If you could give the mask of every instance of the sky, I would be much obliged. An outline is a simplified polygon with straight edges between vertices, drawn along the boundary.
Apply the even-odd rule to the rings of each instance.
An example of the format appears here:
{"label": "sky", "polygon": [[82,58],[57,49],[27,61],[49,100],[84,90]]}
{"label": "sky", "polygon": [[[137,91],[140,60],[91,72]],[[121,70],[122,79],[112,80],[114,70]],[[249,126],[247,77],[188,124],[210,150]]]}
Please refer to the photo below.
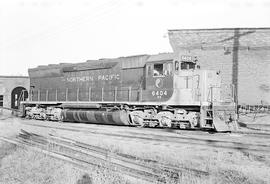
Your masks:
{"label": "sky", "polygon": [[62,63],[72,63],[83,62],[89,59],[110,58],[142,54],[155,54],[165,52],[172,52],[167,33],[169,29],[210,28],[259,27],[270,27],[270,0],[152,0],[0,0],[0,75],[28,75],[27,70],[38,66],[43,65]]}

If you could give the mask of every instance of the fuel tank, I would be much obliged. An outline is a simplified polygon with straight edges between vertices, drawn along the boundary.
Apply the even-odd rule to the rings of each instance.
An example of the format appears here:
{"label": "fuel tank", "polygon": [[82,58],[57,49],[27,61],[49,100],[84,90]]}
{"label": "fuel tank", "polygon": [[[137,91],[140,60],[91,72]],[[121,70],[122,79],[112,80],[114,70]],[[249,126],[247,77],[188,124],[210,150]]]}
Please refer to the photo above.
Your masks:
{"label": "fuel tank", "polygon": [[74,122],[91,123],[96,124],[100,124],[119,125],[131,125],[128,114],[126,111],[119,111],[121,110],[113,111],[91,110],[84,110],[68,109],[64,109],[66,110],[62,110],[62,117],[63,121]]}

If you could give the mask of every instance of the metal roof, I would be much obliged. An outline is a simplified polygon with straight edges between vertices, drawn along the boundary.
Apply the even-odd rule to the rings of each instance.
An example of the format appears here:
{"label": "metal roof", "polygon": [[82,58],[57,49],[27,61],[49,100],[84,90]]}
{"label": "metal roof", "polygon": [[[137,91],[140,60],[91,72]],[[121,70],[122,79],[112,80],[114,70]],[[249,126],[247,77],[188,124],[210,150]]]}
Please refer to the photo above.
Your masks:
{"label": "metal roof", "polygon": [[146,62],[149,57],[149,55],[138,55],[134,56],[122,57],[115,59],[121,62],[122,69],[135,68],[139,68],[144,67]]}
{"label": "metal roof", "polygon": [[71,66],[67,66],[65,67],[64,65],[63,70],[63,72],[82,71],[89,70],[103,69],[106,69],[111,68],[117,65],[119,63],[117,62],[108,62],[106,59],[105,61],[101,60],[97,60],[97,61],[86,62],[84,63],[74,64]]}
{"label": "metal roof", "polygon": [[44,70],[49,70],[53,71],[57,73],[63,70],[63,72],[80,71],[87,70],[102,69],[111,68],[117,65],[119,63],[122,69],[136,68],[140,68],[144,67],[147,62],[162,61],[174,60],[175,54],[173,53],[158,53],[160,54],[152,55],[138,55],[123,57],[114,58],[110,58],[95,60],[87,60],[86,62],[76,63],[64,63],[56,64],[42,65],[35,68],[30,68],[28,71],[30,72]]}
{"label": "metal roof", "polygon": [[152,55],[148,58],[147,62],[162,61],[166,61],[173,60],[175,58],[175,54],[173,53],[158,53],[160,54]]}

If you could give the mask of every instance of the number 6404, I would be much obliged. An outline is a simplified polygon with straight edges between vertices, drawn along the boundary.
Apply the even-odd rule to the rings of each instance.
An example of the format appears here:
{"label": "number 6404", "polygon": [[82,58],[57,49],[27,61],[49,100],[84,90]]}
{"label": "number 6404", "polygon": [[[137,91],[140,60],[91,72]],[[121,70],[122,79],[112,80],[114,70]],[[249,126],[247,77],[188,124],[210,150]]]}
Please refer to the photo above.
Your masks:
{"label": "number 6404", "polygon": [[166,96],[167,95],[167,91],[161,91],[163,90],[159,91],[152,91],[152,96],[164,96],[162,95]]}

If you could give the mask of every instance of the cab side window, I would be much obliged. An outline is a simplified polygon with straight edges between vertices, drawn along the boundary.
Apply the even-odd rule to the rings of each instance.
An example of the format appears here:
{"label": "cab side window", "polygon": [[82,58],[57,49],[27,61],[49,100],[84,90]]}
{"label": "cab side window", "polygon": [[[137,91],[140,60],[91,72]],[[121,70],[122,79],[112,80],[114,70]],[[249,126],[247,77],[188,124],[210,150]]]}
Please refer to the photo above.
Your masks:
{"label": "cab side window", "polygon": [[153,65],[153,76],[165,76],[172,75],[173,67],[173,65],[170,61],[170,63],[168,62],[166,63],[158,63]]}
{"label": "cab side window", "polygon": [[164,75],[164,68],[163,64],[154,64],[153,76],[160,76]]}

